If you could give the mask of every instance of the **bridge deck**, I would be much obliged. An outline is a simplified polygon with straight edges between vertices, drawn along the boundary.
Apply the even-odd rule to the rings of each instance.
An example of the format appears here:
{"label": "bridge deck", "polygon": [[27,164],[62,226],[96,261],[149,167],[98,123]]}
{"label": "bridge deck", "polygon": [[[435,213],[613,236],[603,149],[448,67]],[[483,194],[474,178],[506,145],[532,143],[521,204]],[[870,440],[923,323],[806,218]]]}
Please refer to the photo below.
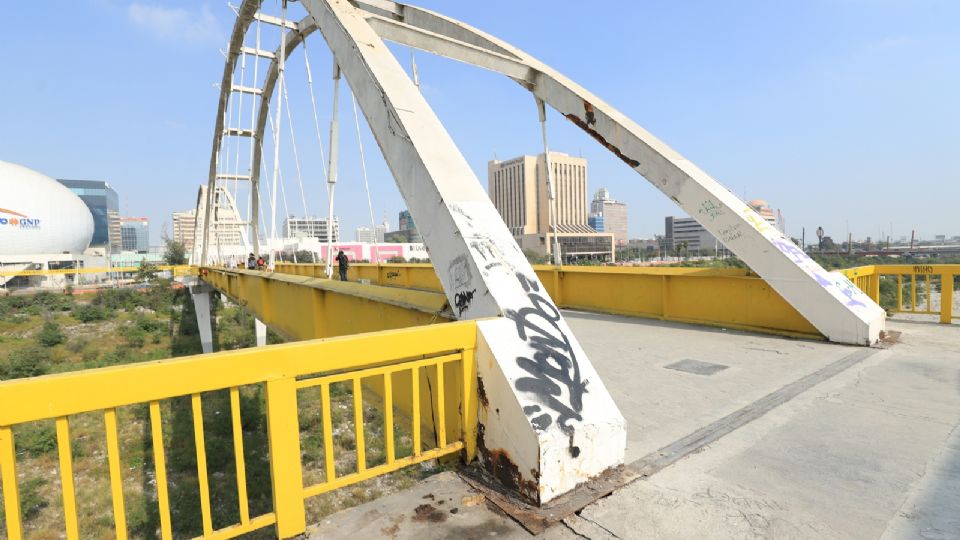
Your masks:
{"label": "bridge deck", "polygon": [[[655,472],[650,477],[628,485],[547,531],[548,537],[635,538],[745,537],[751,536],[799,538],[960,537],[960,409],[960,327],[890,319],[889,328],[903,333],[898,344],[886,349],[866,349],[603,315],[568,312],[567,318],[629,422],[628,462]],[[510,537],[529,536],[519,525],[483,504],[472,505],[472,490],[450,472],[422,483],[410,491],[331,516],[312,530],[314,538],[360,535],[412,538],[483,537],[493,532]]]}

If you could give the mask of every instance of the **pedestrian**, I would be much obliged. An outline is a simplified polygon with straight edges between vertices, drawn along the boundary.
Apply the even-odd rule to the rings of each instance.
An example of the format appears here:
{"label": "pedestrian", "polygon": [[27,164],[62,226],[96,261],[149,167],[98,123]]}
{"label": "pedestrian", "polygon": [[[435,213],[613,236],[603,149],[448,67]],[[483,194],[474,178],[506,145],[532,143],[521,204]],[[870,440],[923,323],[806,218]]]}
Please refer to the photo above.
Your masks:
{"label": "pedestrian", "polygon": [[247,268],[248,270],[252,270],[256,269],[256,258],[254,254],[250,253],[248,258],[247,261]]}
{"label": "pedestrian", "polygon": [[348,281],[346,276],[349,265],[348,258],[341,249],[336,257],[338,263],[338,267],[341,281]]}
{"label": "pedestrian", "polygon": [[257,259],[256,264],[257,270],[263,271],[264,268],[266,263],[262,255]]}

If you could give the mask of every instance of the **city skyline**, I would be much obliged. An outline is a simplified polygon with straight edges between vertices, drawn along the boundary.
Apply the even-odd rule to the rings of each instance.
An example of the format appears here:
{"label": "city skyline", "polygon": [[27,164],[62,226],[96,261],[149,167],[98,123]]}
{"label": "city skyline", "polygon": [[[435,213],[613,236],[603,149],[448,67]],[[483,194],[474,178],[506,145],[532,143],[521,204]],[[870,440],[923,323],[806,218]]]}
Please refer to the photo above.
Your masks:
{"label": "city skyline", "polygon": [[[757,7],[637,5],[637,17],[669,21],[680,17],[712,47],[709,51],[658,28],[646,33],[628,32],[629,20],[616,21],[601,41],[570,39],[547,31],[577,14],[577,7],[563,5],[543,13],[533,7],[493,1],[488,9],[424,1],[519,45],[595,91],[716,178],[745,201],[762,195],[791,216],[786,233],[796,237],[822,226],[833,238],[893,236],[955,237],[950,201],[960,197],[960,166],[950,156],[958,138],[960,108],[947,89],[957,87],[960,43],[948,23],[959,7],[943,1],[906,6],[882,4],[776,4]],[[11,86],[4,131],[0,135],[0,158],[61,178],[98,178],[109,182],[122,197],[124,214],[146,216],[151,220],[151,244],[171,229],[170,214],[191,207],[194,185],[205,180],[221,55],[234,13],[226,7],[175,1],[133,14],[138,3],[90,1],[63,6],[64,16],[50,22],[52,38],[19,55],[15,46],[10,69],[22,82]],[[535,110],[511,81],[442,59],[417,53],[423,91],[483,183],[486,161],[494,157],[538,152],[539,136]],[[629,237],[651,237],[662,229],[662,217],[679,213],[673,203],[575,127],[550,110],[548,124],[552,148],[591,160],[593,187],[606,186],[631,208]],[[337,213],[347,231],[370,224],[351,117],[344,113]],[[366,127],[361,122],[375,216],[406,208]],[[310,215],[325,215],[326,197],[319,164],[304,164],[306,206]],[[298,137],[310,142],[303,76],[291,71],[290,99],[299,114]],[[32,11],[19,4],[10,10],[10,43],[26,43]],[[322,108],[329,103],[329,55],[322,45],[313,48],[314,73],[324,73],[317,96]],[[627,51],[652,51],[647,76],[620,69]],[[101,61],[121,66],[145,63],[154,68],[139,72],[99,69]],[[908,188],[916,208],[903,208],[901,198],[890,195]],[[497,103],[497,107],[463,107],[463,103]],[[542,28],[524,23],[535,11]],[[287,155],[283,169],[293,175],[292,159]],[[517,16],[507,18],[494,15],[509,8]],[[62,45],[69,42],[84,43],[77,51]],[[816,36],[804,30],[818,20]],[[910,132],[909,140],[888,136]],[[166,19],[185,23],[163,26]],[[734,35],[723,28],[742,28]]]}

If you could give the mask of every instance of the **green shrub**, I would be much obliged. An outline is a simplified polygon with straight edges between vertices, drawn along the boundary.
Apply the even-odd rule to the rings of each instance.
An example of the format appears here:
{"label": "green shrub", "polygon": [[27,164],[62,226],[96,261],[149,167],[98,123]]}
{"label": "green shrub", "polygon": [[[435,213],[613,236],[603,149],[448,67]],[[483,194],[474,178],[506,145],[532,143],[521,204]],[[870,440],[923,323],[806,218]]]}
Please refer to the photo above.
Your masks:
{"label": "green shrub", "polygon": [[135,323],[136,327],[143,331],[148,333],[157,331],[163,329],[165,325],[157,319],[141,315],[136,318]]}
{"label": "green shrub", "polygon": [[56,434],[53,426],[47,421],[46,423],[29,423],[17,427],[14,435],[17,451],[19,453],[25,453],[32,457],[38,457],[54,450],[57,446]]}
{"label": "green shrub", "polygon": [[74,302],[73,295],[68,295],[46,291],[42,291],[33,295],[31,303],[43,310],[52,311],[66,311],[70,310]]}
{"label": "green shrub", "polygon": [[57,323],[48,320],[43,326],[36,336],[37,342],[41,345],[47,347],[52,347],[60,344],[66,342],[66,337]]}
{"label": "green shrub", "polygon": [[92,303],[90,304],[80,304],[75,306],[72,310],[71,315],[78,321],[86,323],[105,320],[110,318],[111,313],[101,305]]}
{"label": "green shrub", "polygon": [[33,377],[43,375],[49,372],[50,353],[47,350],[37,346],[33,346],[18,350],[12,351],[8,355],[5,363],[0,363],[0,379],[11,379]]}
{"label": "green shrub", "polygon": [[35,477],[20,483],[21,509],[23,513],[23,519],[29,521],[36,517],[49,504],[43,497],[40,492],[46,483],[43,478]]}
{"label": "green shrub", "polygon": [[146,341],[146,337],[147,333],[139,326],[132,326],[124,329],[123,332],[123,336],[126,342],[130,347],[137,348],[142,348]]}

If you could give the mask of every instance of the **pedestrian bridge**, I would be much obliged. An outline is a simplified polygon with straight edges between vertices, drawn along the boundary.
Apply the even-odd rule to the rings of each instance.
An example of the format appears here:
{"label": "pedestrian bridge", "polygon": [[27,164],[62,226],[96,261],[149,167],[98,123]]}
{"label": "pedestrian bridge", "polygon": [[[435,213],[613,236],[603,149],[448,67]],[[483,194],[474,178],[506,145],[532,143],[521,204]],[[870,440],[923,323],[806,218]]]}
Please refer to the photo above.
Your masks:
{"label": "pedestrian bridge", "polygon": [[[56,422],[65,536],[80,538],[71,449],[70,416],[92,412],[102,413],[106,429],[103,444],[112,483],[112,511],[118,539],[127,536],[117,410],[139,403],[149,408],[161,538],[174,537],[166,475],[162,407],[172,398],[188,396],[193,410],[203,537],[228,538],[271,526],[282,539],[307,531],[309,498],[427,460],[456,454],[466,466],[479,454],[486,466],[483,476],[516,498],[506,502],[493,491],[482,492],[531,531],[541,530],[592,512],[600,519],[614,519],[618,512],[593,500],[613,491],[610,501],[632,508],[649,497],[672,497],[671,486],[633,488],[633,481],[661,471],[666,479],[677,461],[722,439],[776,420],[799,399],[867,366],[878,376],[876,392],[892,392],[898,403],[917,391],[944,406],[928,411],[913,401],[882,406],[886,413],[869,421],[885,429],[882,439],[898,449],[893,476],[873,474],[860,492],[865,498],[872,485],[907,482],[908,471],[923,470],[919,463],[948,468],[937,456],[957,420],[953,382],[958,377],[957,327],[936,324],[956,318],[951,293],[960,265],[860,267],[845,272],[873,297],[897,283],[896,310],[929,322],[897,322],[906,351],[829,344],[759,278],[741,270],[536,267],[537,274],[567,317],[627,421],[625,465],[588,488],[538,506],[537,489],[516,472],[516,457],[484,441],[485,426],[512,422],[496,404],[492,348],[484,331],[508,318],[455,322],[457,306],[448,306],[429,265],[354,265],[347,283],[312,277],[319,270],[314,265],[279,265],[275,273],[200,267],[195,292],[211,286],[295,343],[0,383],[0,455],[7,536],[23,538],[13,427],[43,420]],[[252,386],[264,388],[273,500],[270,511],[257,515],[249,511],[240,395]],[[236,466],[237,522],[228,524],[212,513],[207,464],[212,452],[232,452]],[[205,447],[204,400],[216,391],[230,393],[233,448]],[[815,454],[796,454],[819,474],[864,475],[880,456],[855,441],[841,448],[844,462],[820,469]],[[808,502],[821,489],[785,472],[771,447],[750,458],[784,476],[773,489],[781,501],[796,497]],[[298,420],[302,409],[318,398],[323,457],[308,468],[301,459],[301,438],[313,435]],[[382,408],[384,461],[366,464],[364,410]],[[878,528],[895,496],[887,490],[880,506],[856,498],[851,503],[862,521]],[[334,425],[331,390],[345,387],[350,426]],[[945,490],[943,474],[910,478],[918,506],[930,494],[923,481]],[[343,449],[335,441],[348,433],[356,443],[350,472],[333,466]],[[917,434],[930,448],[903,447],[917,415],[930,419],[930,431]],[[810,451],[820,435],[803,425],[788,441]],[[817,518],[843,534],[849,522],[816,514]],[[666,516],[648,509],[635,515],[649,524]],[[760,513],[764,520],[786,511],[775,505]],[[413,443],[401,450],[395,437],[407,434]],[[865,425],[828,428],[851,429],[870,439]],[[856,410],[846,410],[844,421],[857,423]],[[725,506],[715,502],[712,516],[718,519]],[[687,481],[675,489],[700,489]],[[473,494],[474,483],[457,488]],[[848,489],[833,482],[834,494]],[[863,452],[861,465],[853,453]],[[923,355],[938,356],[932,364]]]}

